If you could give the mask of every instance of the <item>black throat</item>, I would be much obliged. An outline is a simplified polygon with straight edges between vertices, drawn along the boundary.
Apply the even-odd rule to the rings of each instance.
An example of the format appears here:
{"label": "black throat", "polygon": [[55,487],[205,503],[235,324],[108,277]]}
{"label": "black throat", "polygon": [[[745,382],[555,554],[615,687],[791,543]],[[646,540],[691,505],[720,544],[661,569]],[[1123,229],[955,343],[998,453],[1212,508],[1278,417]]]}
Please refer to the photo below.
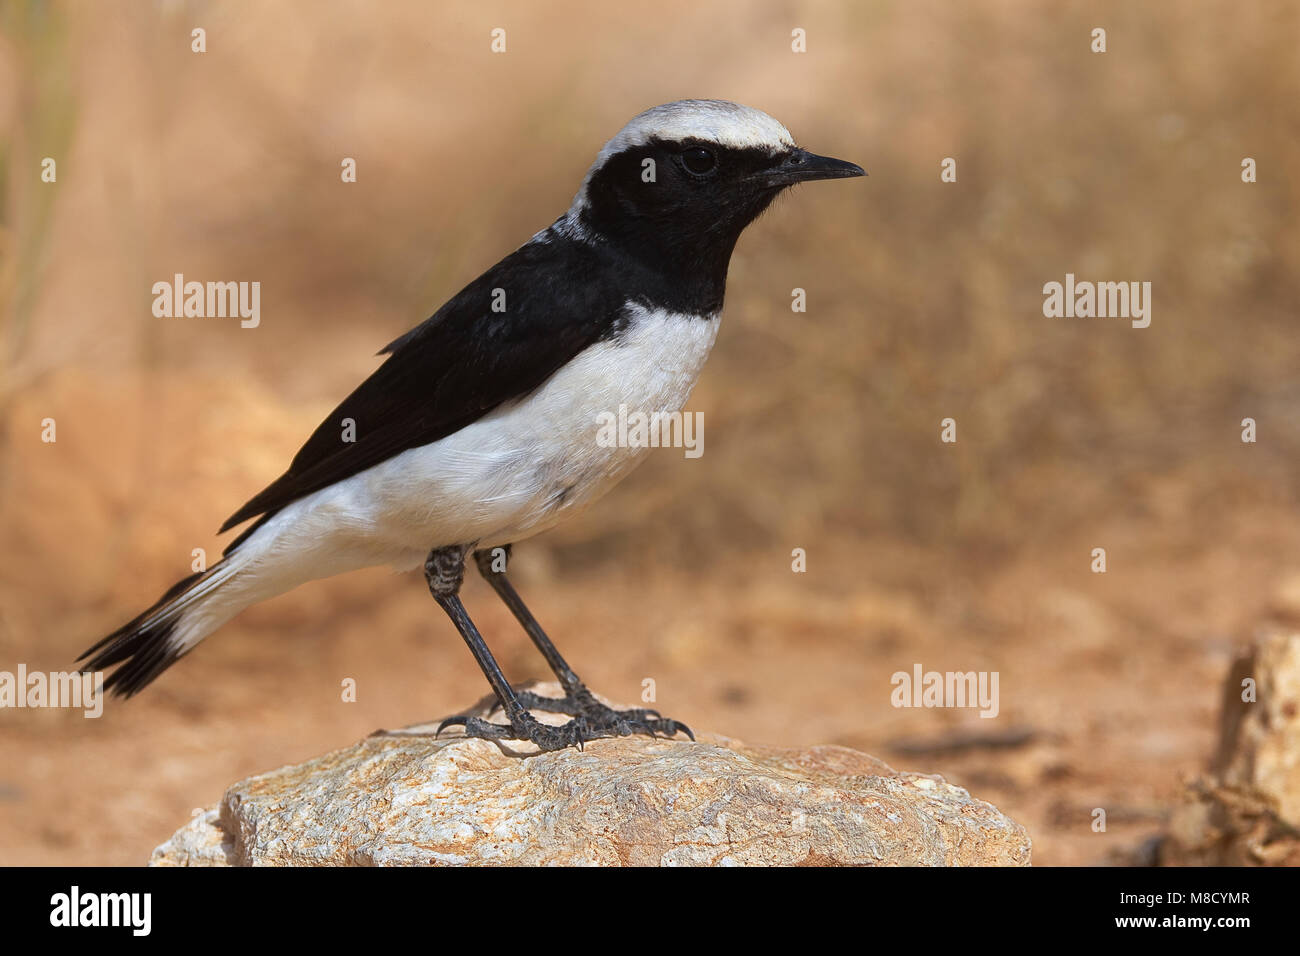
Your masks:
{"label": "black throat", "polygon": [[718,174],[704,179],[690,175],[676,158],[681,145],[653,142],[612,155],[592,176],[586,186],[586,202],[578,217],[582,230],[604,246],[636,280],[630,296],[682,313],[705,315],[717,313],[722,307],[730,258],[741,232],[766,209],[781,189],[762,184],[756,174],[772,164],[772,154],[760,149],[726,149],[721,152]]}

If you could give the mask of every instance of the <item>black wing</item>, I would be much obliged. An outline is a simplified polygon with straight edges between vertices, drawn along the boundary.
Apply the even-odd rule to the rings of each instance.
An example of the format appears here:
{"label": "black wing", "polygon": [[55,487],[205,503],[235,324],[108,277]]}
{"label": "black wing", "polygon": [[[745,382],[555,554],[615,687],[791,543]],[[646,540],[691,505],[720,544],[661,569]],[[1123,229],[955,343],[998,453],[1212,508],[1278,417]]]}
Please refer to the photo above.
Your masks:
{"label": "black wing", "polygon": [[[221,532],[258,515],[263,516],[225,549],[228,555],[266,520],[291,502],[356,474],[406,450],[434,442],[470,424],[498,406],[531,393],[573,356],[619,330],[626,300],[612,260],[587,243],[555,237],[547,242],[531,242],[511,254],[452,298],[430,318],[383,349],[390,357],[319,425],[284,474],[232,515],[222,526]],[[343,441],[345,419],[354,421],[354,442]],[[492,311],[496,289],[503,290],[505,311]]]}

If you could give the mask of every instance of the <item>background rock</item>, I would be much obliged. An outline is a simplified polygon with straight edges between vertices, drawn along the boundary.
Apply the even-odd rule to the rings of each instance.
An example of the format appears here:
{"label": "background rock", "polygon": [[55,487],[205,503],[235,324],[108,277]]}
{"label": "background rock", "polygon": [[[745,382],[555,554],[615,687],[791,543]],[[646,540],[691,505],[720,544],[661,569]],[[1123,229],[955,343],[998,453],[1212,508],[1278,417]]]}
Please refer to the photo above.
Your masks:
{"label": "background rock", "polygon": [[[1263,633],[1250,652],[1234,661],[1224,685],[1219,745],[1209,774],[1190,782],[1182,804],[1173,812],[1168,835],[1159,845],[1159,863],[1182,865],[1300,865],[1300,634],[1286,629]],[[1242,683],[1248,678],[1254,682],[1253,699],[1245,699],[1247,688]]]}
{"label": "background rock", "polygon": [[[836,745],[787,750],[753,746],[707,734],[696,743],[636,737],[593,741],[584,749],[521,756],[514,746],[448,735],[435,741],[430,724],[374,735],[348,748],[239,782],[227,791],[218,807],[199,815],[154,852],[150,865],[426,865],[430,864],[605,865],[1028,865],[1031,854],[1028,833],[998,810],[936,776],[895,771],[874,757]],[[539,693],[556,694],[555,685],[541,685]]]}

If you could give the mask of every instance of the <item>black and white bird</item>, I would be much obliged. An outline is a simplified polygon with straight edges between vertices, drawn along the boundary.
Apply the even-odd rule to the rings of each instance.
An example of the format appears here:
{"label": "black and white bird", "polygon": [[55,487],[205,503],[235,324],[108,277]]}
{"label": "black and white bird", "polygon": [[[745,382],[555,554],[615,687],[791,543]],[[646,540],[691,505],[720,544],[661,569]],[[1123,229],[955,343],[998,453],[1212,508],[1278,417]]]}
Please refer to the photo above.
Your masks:
{"label": "black and white bird", "polygon": [[[232,515],[220,531],[251,520],[214,567],[178,582],[157,603],[82,654],[88,672],[120,665],[103,682],[117,694],[132,696],[240,611],[311,580],[384,563],[402,571],[423,565],[432,595],[455,624],[497,696],[506,724],[468,715],[449,719],[471,736],[529,741],[552,750],[606,735],[690,733],[685,726],[650,710],[615,711],[598,702],[566,663],[514,590],[500,560],[514,543],[545,531],[599,498],[636,465],[645,448],[611,446],[596,439],[600,417],[623,406],[646,413],[678,413],[689,396],[718,332],[729,260],[740,233],[785,189],[797,183],[865,175],[859,166],[799,149],[784,126],[761,111],[726,101],[685,99],[643,111],[601,149],[568,211],[459,292],[426,321],[386,346],[386,360],[321,423],[281,476]],[[457,595],[470,556],[547,660],[567,695],[556,701],[513,691]],[[530,707],[573,716],[558,728],[535,720]]]}

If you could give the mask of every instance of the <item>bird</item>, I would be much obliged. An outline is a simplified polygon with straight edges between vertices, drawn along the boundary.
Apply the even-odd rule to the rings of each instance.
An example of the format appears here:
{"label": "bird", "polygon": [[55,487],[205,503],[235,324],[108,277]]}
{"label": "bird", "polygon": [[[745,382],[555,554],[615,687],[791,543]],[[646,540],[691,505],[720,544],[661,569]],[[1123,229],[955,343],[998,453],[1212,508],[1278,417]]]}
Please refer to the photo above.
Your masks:
{"label": "bird", "polygon": [[[491,712],[450,716],[437,730],[459,725],[467,737],[531,742],[541,751],[559,750],[605,736],[694,737],[687,725],[645,708],[615,710],[598,699],[574,672],[523,602],[506,573],[514,544],[550,529],[600,498],[642,459],[645,448],[596,441],[600,416],[620,407],[671,414],[683,408],[718,334],[729,263],[739,235],[783,192],[798,183],[865,176],[861,166],[803,150],[780,122],[758,109],[723,100],[689,98],[642,111],[599,150],[568,210],[449,299],[432,316],[381,349],[382,363],[319,424],[283,474],[226,519],[220,533],[249,521],[217,563],[176,583],[152,606],[81,654],[82,671],[107,674],[101,686],[124,698],[134,695],[242,610],[307,582],[370,566],[423,571],[429,591],[461,635],[496,696]],[[507,606],[555,675],[565,696],[550,699],[512,688],[459,597],[469,559]],[[537,720],[535,709],[571,717],[559,726]]]}

